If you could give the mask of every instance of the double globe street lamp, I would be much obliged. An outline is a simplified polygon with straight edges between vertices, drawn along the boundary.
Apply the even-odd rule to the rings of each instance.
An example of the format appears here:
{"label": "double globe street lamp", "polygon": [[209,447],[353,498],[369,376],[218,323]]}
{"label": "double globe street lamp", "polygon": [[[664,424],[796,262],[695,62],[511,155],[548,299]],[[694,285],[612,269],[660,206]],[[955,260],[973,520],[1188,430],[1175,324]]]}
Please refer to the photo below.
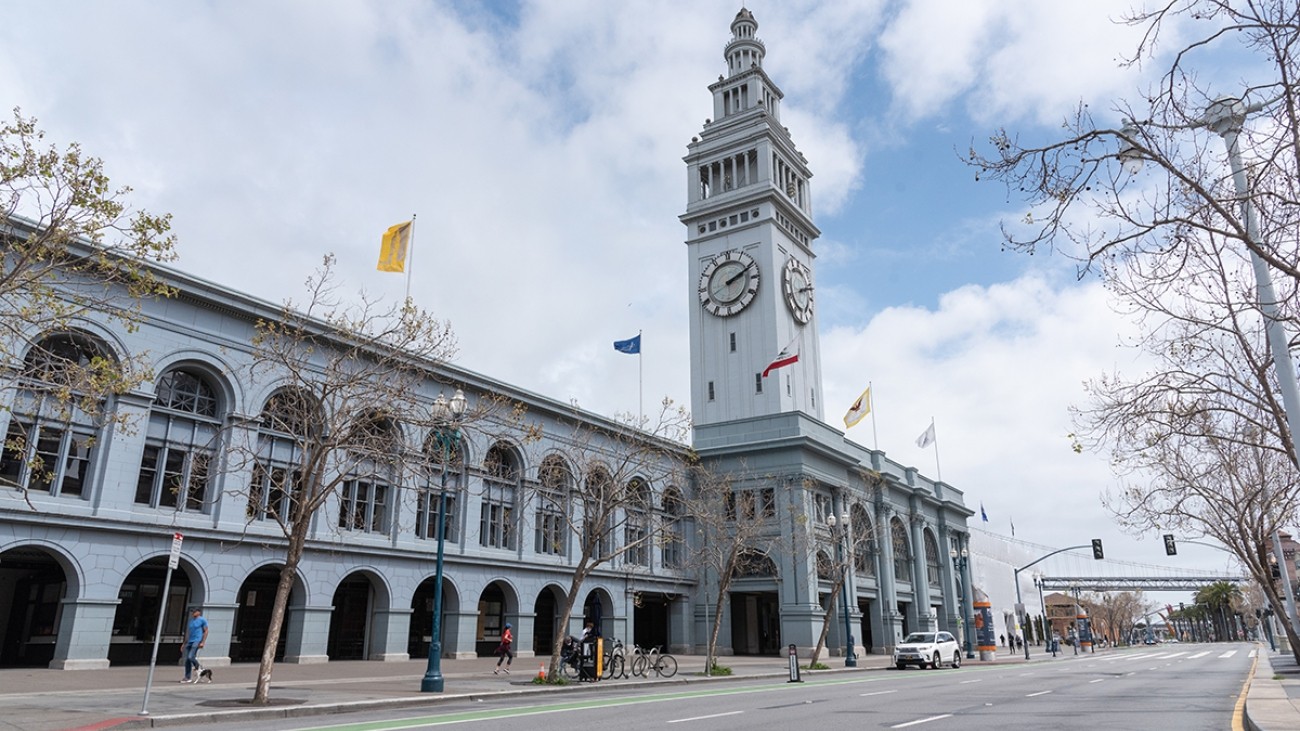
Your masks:
{"label": "double globe street lamp", "polygon": [[431,640],[426,671],[421,683],[421,692],[444,692],[444,677],[441,670],[441,623],[446,523],[446,502],[447,480],[453,453],[460,439],[459,426],[467,407],[467,400],[462,390],[458,388],[449,402],[441,393],[433,403],[432,414],[436,425],[434,436],[440,448],[442,469],[436,528],[437,532],[436,566]]}
{"label": "double globe street lamp", "polygon": [[847,640],[847,648],[845,658],[845,667],[856,667],[855,642],[851,629],[848,597],[849,587],[844,545],[848,538],[848,531],[850,524],[850,515],[845,511],[838,520],[833,513],[826,516],[826,523],[836,543],[837,560],[840,565],[842,575],[841,579],[842,583],[841,601],[844,623],[844,633]]}
{"label": "double globe street lamp", "polygon": [[972,646],[971,633],[973,629],[966,612],[967,590],[965,586],[965,573],[969,559],[969,549],[963,545],[959,550],[955,542],[949,552],[957,573],[959,615],[963,631],[962,633],[966,658],[970,660],[974,658]]}

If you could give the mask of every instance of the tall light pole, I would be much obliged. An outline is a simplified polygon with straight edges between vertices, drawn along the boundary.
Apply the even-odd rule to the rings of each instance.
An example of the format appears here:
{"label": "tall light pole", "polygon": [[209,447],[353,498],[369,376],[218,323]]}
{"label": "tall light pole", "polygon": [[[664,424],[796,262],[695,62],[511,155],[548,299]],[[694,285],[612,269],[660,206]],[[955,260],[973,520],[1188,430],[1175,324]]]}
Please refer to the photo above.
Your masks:
{"label": "tall light pole", "polygon": [[971,633],[973,629],[971,620],[966,614],[966,601],[968,589],[964,583],[965,570],[968,564],[969,556],[968,548],[964,545],[958,550],[959,539],[955,539],[949,553],[958,574],[957,579],[959,595],[958,600],[958,607],[963,629],[963,637],[965,653],[968,659],[974,659],[972,647]]}
{"label": "tall light pole", "polygon": [[[1300,393],[1298,389],[1296,371],[1289,350],[1289,337],[1278,315],[1277,299],[1267,264],[1252,247],[1247,246],[1256,281],[1257,303],[1264,318],[1267,337],[1280,389],[1294,454],[1300,455]],[[1236,193],[1240,201],[1248,244],[1256,244],[1260,241],[1257,215],[1251,199],[1246,169],[1240,152],[1239,137],[1247,116],[1274,103],[1277,99],[1246,105],[1243,100],[1231,97],[1221,97],[1213,102],[1202,116],[1185,127],[1202,127],[1220,136],[1224,141]],[[1123,128],[1119,158],[1128,172],[1134,173],[1141,169],[1143,159],[1134,142],[1138,131],[1134,122],[1128,121]],[[1284,570],[1282,577],[1282,592],[1292,629],[1300,633],[1300,625],[1289,579]],[[1284,562],[1284,554],[1278,531],[1275,527],[1271,537],[1277,561]],[[1267,506],[1269,495],[1264,485],[1264,501]]]}
{"label": "tall light pole", "polygon": [[437,424],[435,435],[440,447],[442,460],[442,469],[437,522],[437,541],[432,633],[426,672],[421,683],[421,692],[444,692],[444,677],[441,670],[441,624],[446,522],[446,499],[447,477],[452,457],[452,450],[460,440],[459,425],[467,406],[467,400],[462,390],[458,388],[449,402],[441,393],[433,403],[433,415]]}
{"label": "tall light pole", "polygon": [[1045,643],[1050,641],[1051,631],[1047,616],[1047,608],[1045,602],[1043,591],[1043,575],[1035,571],[1034,580],[1035,585],[1038,590],[1040,598],[1040,606],[1042,621],[1042,625],[1040,629],[1044,635],[1043,639]]}
{"label": "tall light pole", "polygon": [[849,586],[847,578],[848,574],[843,543],[847,541],[850,517],[846,511],[840,517],[838,521],[839,527],[837,531],[837,519],[833,513],[829,514],[826,520],[836,544],[837,560],[840,564],[842,575],[841,603],[843,612],[844,628],[847,645],[845,660],[845,667],[856,667],[855,643],[851,628],[848,598]]}

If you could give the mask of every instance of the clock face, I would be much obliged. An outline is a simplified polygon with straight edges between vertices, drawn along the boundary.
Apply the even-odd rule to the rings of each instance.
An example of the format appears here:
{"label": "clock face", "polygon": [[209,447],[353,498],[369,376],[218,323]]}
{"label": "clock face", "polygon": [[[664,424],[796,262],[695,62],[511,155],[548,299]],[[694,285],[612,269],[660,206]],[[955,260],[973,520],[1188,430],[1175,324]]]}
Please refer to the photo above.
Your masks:
{"label": "clock face", "polygon": [[810,321],[813,309],[813,290],[810,270],[795,259],[790,257],[783,269],[783,278],[782,287],[785,301],[794,318],[801,324],[805,324]]}
{"label": "clock face", "polygon": [[714,316],[725,317],[739,313],[752,301],[758,290],[760,276],[757,262],[747,254],[738,250],[730,250],[714,257],[703,269],[699,285],[699,295],[702,306]]}

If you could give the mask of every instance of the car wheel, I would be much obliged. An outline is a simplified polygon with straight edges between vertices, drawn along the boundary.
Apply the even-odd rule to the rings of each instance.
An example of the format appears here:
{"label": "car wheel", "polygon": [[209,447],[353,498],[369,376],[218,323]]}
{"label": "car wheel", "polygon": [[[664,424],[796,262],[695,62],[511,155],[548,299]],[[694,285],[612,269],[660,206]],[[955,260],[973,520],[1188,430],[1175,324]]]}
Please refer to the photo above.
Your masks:
{"label": "car wheel", "polygon": [[901,662],[897,662],[899,663],[896,663],[896,669],[899,670],[903,670],[906,668],[906,664]]}
{"label": "car wheel", "polygon": [[933,669],[941,669],[941,658],[940,653],[936,652],[933,656],[931,665]]}
{"label": "car wheel", "polygon": [[960,652],[954,652],[951,665],[952,668],[956,669],[960,668],[961,664],[961,659]]}

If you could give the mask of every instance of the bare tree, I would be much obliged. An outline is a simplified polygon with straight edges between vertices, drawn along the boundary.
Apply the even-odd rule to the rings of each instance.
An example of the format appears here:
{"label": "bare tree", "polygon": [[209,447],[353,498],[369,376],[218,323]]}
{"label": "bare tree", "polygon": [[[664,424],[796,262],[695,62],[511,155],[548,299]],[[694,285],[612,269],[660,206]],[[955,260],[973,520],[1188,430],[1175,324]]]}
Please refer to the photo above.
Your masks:
{"label": "bare tree", "polygon": [[576,413],[571,420],[559,419],[557,438],[565,444],[564,454],[552,453],[540,458],[539,484],[532,496],[539,547],[575,546],[570,582],[556,626],[547,678],[553,681],[559,677],[562,650],[575,604],[584,583],[598,568],[621,563],[630,570],[650,565],[650,551],[660,543],[660,534],[675,521],[654,519],[664,496],[656,497],[653,485],[658,484],[678,489],[685,480],[685,448],[682,443],[689,429],[689,418],[684,411],[665,398],[651,430],[632,424],[596,424]]}
{"label": "bare tree", "polygon": [[777,562],[769,558],[782,544],[779,521],[778,480],[770,476],[750,474],[744,467],[726,472],[697,462],[692,468],[693,490],[685,500],[683,512],[690,517],[698,541],[692,548],[690,563],[705,590],[705,601],[712,601],[705,655],[705,675],[713,674],[718,666],[717,643],[727,599],[734,581],[749,576],[775,578]]}
{"label": "bare tree", "polygon": [[[247,490],[249,522],[273,523],[283,532],[285,551],[253,699],[258,705],[269,702],[270,682],[280,630],[298,567],[318,531],[390,531],[388,505],[397,498],[408,464],[420,465],[422,451],[406,443],[405,434],[417,434],[439,426],[428,394],[436,365],[454,354],[455,342],[449,327],[407,301],[398,306],[386,306],[362,296],[359,304],[349,305],[339,300],[332,274],[334,258],[327,255],[321,268],[308,281],[308,296],[301,310],[288,302],[276,316],[258,320],[252,342],[249,381],[277,385],[258,420],[258,433],[248,444],[234,444],[227,467],[233,472],[251,466],[252,479]],[[333,523],[318,516],[327,506],[339,507]]]}
{"label": "bare tree", "polygon": [[[845,589],[845,584],[849,575],[870,573],[872,565],[872,555],[877,544],[874,523],[862,515],[852,515],[848,526],[841,522],[843,517],[851,514],[846,510],[837,520],[837,525],[830,528],[815,557],[817,573],[820,580],[830,582],[830,592],[827,600],[817,641],[809,660],[810,668],[816,665],[825,646],[831,624],[836,618],[836,609],[844,610],[839,600]],[[864,469],[863,476],[867,483],[877,490],[882,483],[880,474]]]}
{"label": "bare tree", "polygon": [[[79,420],[98,422],[124,418],[103,409],[110,396],[128,392],[153,377],[143,353],[121,359],[77,333],[77,319],[104,320],[131,332],[141,320],[141,304],[145,299],[170,296],[171,291],[150,264],[174,259],[174,238],[170,233],[170,216],[157,216],[141,211],[129,216],[125,200],[131,188],[112,188],[100,159],[86,156],[75,142],[63,149],[43,146],[44,132],[15,108],[13,121],[0,126],[0,362],[26,362],[23,370],[0,375],[0,388],[14,388],[41,401],[43,412],[56,411],[64,422]],[[48,481],[53,467],[35,453],[34,436],[15,421],[4,440],[5,457],[17,458],[38,481]],[[26,491],[25,482],[7,486]],[[22,409],[24,398],[21,394],[16,408]]]}

